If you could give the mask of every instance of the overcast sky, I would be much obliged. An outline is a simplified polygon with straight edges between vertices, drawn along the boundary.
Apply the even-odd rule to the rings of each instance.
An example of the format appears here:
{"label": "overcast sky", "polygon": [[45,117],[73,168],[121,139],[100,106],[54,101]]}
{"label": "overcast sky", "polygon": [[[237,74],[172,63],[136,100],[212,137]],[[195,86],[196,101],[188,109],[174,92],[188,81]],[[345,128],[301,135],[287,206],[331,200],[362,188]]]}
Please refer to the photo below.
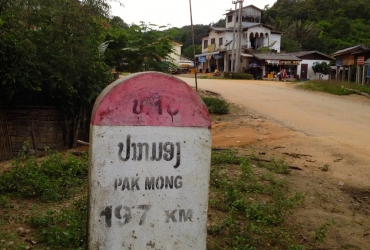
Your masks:
{"label": "overcast sky", "polygon": [[[142,21],[159,25],[167,25],[180,28],[191,24],[190,13],[190,7],[189,0],[120,0],[124,6],[121,6],[117,3],[111,3],[112,8],[111,13],[114,16],[119,16],[128,24],[138,24]],[[235,0],[191,0],[192,14],[193,24],[202,24],[207,25],[212,22],[216,22],[225,17],[224,14],[230,9],[234,10],[235,6],[232,2]],[[264,0],[252,1],[244,0],[243,6],[253,5],[264,10],[264,6],[268,4],[272,6],[277,0]]]}

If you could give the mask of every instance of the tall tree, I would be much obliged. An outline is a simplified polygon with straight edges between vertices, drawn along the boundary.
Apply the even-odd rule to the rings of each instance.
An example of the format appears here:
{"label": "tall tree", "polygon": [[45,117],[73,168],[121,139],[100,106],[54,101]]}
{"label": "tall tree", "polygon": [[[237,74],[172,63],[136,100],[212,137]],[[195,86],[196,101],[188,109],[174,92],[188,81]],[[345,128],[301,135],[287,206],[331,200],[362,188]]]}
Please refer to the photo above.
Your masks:
{"label": "tall tree", "polygon": [[298,46],[301,50],[304,40],[310,37],[317,35],[319,31],[319,29],[315,27],[315,23],[313,22],[308,22],[304,23],[300,20],[296,21],[292,21],[294,22],[286,29],[285,33],[291,38],[297,41]]}
{"label": "tall tree", "polygon": [[193,48],[195,48],[195,53],[197,54],[201,54],[202,50],[202,46],[200,45],[194,45],[194,47],[192,45],[190,46],[189,46],[184,49],[183,48],[182,55],[183,55],[188,58],[192,58],[191,59],[194,57],[193,53],[194,55],[194,50]]}
{"label": "tall tree", "polygon": [[[109,7],[104,0],[15,0],[9,1],[5,0],[0,7],[0,105],[12,105],[16,104],[29,105],[51,105],[59,107],[69,117],[73,118],[73,125],[76,129],[84,114],[88,114],[96,97],[112,78],[108,67],[99,55],[98,47],[104,37],[106,19],[109,15]],[[75,137],[70,141],[77,141]]]}
{"label": "tall tree", "polygon": [[284,26],[286,26],[284,22],[285,21],[279,18],[273,19],[270,15],[268,18],[267,24],[274,28],[275,31],[284,31],[286,27]]}
{"label": "tall tree", "polygon": [[215,23],[210,24],[214,27],[219,27],[223,28],[226,27],[226,19],[224,18],[220,19],[219,20],[219,21]]}
{"label": "tall tree", "polygon": [[134,72],[150,70],[165,71],[169,70],[171,60],[170,55],[174,50],[171,37],[165,35],[160,31],[156,29],[164,27],[151,24],[142,23],[139,25],[132,25],[127,31],[127,47],[123,48],[124,52],[124,56],[130,72]]}
{"label": "tall tree", "polygon": [[[277,0],[273,6],[265,11],[263,19],[268,22],[270,17],[275,20],[280,18],[285,23],[299,22],[296,20],[302,20],[301,24],[315,23],[315,27],[320,29],[319,33],[308,37],[300,42],[302,50],[318,50],[329,54],[342,48],[363,44],[370,47],[370,32],[363,32],[370,29],[370,22],[368,17],[370,16],[370,6],[367,0],[354,0],[350,1],[334,0]],[[294,40],[297,35],[293,35],[289,38]],[[287,37],[283,35],[282,42],[285,38]]]}

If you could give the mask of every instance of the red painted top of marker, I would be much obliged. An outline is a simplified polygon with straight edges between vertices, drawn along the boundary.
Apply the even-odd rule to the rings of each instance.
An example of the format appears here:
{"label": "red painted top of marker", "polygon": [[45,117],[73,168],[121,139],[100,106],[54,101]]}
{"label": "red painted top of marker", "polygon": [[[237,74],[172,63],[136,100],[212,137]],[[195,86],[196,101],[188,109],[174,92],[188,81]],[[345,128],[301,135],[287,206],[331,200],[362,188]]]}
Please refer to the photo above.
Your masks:
{"label": "red painted top of marker", "polygon": [[200,96],[188,85],[179,79],[170,75],[158,72],[147,72],[133,74],[117,80],[104,89],[95,102],[91,118],[91,124],[97,126],[156,126],[179,127],[200,127],[211,128],[211,123],[208,111]]}

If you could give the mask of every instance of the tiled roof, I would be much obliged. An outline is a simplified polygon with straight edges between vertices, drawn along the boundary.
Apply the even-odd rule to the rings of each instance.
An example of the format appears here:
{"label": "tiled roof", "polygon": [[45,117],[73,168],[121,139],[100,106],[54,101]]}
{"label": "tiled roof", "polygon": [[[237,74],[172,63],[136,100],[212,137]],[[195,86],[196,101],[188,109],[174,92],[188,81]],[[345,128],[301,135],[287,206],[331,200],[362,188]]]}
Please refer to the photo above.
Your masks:
{"label": "tiled roof", "polygon": [[341,50],[340,50],[336,52],[331,55],[333,57],[338,56],[344,54],[348,54],[348,53],[352,54],[352,52],[356,52],[360,50],[361,52],[361,50],[365,52],[366,52],[370,51],[370,49],[367,47],[363,45],[358,45],[356,46],[351,47]]}
{"label": "tiled roof", "polygon": [[288,60],[301,61],[301,59],[295,56],[288,54],[274,54],[266,53],[262,53],[260,54],[254,54],[254,57],[261,60]]}
{"label": "tiled roof", "polygon": [[330,60],[335,60],[334,58],[330,57],[331,56],[325,54],[318,51],[302,51],[298,52],[294,52],[289,54],[299,57],[300,57],[312,54],[316,54],[315,53],[323,56],[328,58]]}

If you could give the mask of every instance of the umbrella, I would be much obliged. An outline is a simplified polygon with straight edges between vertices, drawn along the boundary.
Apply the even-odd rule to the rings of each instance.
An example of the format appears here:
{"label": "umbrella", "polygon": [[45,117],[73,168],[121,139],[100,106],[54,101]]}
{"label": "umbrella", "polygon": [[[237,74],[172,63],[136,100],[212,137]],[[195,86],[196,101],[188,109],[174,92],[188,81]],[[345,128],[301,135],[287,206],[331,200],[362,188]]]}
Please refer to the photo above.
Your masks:
{"label": "umbrella", "polygon": [[249,66],[249,68],[253,68],[260,67],[257,63],[250,63]]}

